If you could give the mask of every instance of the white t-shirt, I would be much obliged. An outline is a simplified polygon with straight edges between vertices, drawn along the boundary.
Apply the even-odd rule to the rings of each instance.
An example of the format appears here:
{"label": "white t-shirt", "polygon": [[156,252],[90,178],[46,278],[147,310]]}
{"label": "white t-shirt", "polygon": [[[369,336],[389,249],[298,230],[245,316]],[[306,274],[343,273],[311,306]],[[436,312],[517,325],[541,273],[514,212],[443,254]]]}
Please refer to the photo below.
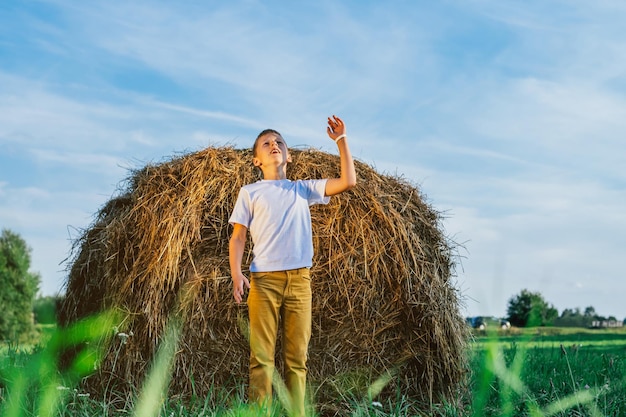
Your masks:
{"label": "white t-shirt", "polygon": [[316,180],[263,180],[243,186],[240,191],[229,221],[230,224],[238,223],[249,228],[253,243],[253,259],[250,266],[250,272],[268,272],[311,267],[313,254],[312,231],[309,206],[316,204],[327,204],[331,198],[325,196],[326,178]]}

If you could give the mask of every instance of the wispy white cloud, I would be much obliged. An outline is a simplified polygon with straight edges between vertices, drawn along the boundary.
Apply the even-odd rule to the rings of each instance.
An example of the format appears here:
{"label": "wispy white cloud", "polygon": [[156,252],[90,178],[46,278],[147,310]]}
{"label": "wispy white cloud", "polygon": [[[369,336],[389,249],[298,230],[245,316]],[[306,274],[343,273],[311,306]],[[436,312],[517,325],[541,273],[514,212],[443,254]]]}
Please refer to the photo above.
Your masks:
{"label": "wispy white cloud", "polygon": [[[462,275],[469,294],[479,302],[472,307],[492,309],[499,303],[499,311],[504,311],[503,295],[486,292],[485,287],[498,289],[504,294],[513,294],[525,287],[541,292],[561,309],[575,306],[593,293],[598,298],[602,288],[613,286],[620,273],[610,261],[624,244],[626,226],[622,220],[626,199],[617,191],[603,188],[594,183],[537,182],[511,182],[498,193],[477,197],[486,199],[479,206],[462,197],[452,204],[452,216],[446,220],[446,228],[457,231],[457,240],[463,242],[468,252]],[[585,277],[581,282],[591,281],[593,288],[587,293],[573,294],[568,300],[560,295],[566,282],[574,277]],[[495,215],[477,207],[490,208],[497,198],[514,207]],[[601,300],[612,305],[617,305],[619,296],[606,293]]]}
{"label": "wispy white cloud", "polygon": [[52,294],[61,290],[64,281],[66,265],[64,262],[70,254],[72,241],[79,237],[80,229],[86,228],[93,220],[93,214],[106,200],[111,195],[81,190],[50,191],[44,188],[30,187],[14,187],[4,184],[0,189],[2,200],[0,207],[0,225],[4,228],[8,228],[22,237],[32,250],[31,255],[31,271],[39,273],[43,280],[40,290],[45,294]]}
{"label": "wispy white cloud", "polygon": [[109,155],[97,153],[87,153],[60,151],[53,149],[38,148],[31,151],[31,153],[38,162],[60,167],[71,168],[77,171],[86,172],[93,172],[102,175],[106,175],[114,177],[119,177],[122,170],[120,166],[120,158]]}
{"label": "wispy white cloud", "polygon": [[[365,21],[354,18],[351,10],[340,7],[312,7],[309,18],[320,20],[319,25],[310,25],[307,32],[294,31],[293,25],[306,24],[299,9],[286,7],[279,16],[259,3],[247,2],[234,7],[216,7],[202,13],[161,4],[123,3],[102,2],[74,8],[67,12],[72,26],[117,66],[122,62],[131,67],[140,66],[176,80],[208,95],[220,95],[211,99],[227,107],[249,105],[253,112],[269,122],[293,118],[285,109],[300,115],[300,123],[309,113],[331,108],[344,108],[350,103],[363,101],[379,103],[404,99],[408,85],[402,80],[410,80],[417,74],[427,74],[422,67],[428,67],[428,53],[421,54],[419,66],[413,66],[413,61],[420,52],[411,21],[397,17],[384,19],[370,11]],[[75,42],[69,38],[64,42]]]}
{"label": "wispy white cloud", "polygon": [[50,91],[49,85],[15,76],[0,73],[0,82],[6,83],[5,93],[0,98],[0,140],[7,142],[12,141],[27,145],[49,144],[56,147],[68,149],[74,148],[77,142],[93,149],[121,149],[125,147],[126,137],[120,137],[114,126],[121,127],[130,120],[129,109],[102,102],[92,98],[83,99],[73,98],[67,91],[63,94]]}
{"label": "wispy white cloud", "polygon": [[526,138],[537,141],[544,145],[560,144],[564,141],[589,142],[590,135],[608,141],[615,141],[611,134],[626,127],[626,101],[623,97],[597,86],[564,83],[530,78],[526,78],[500,84],[499,88],[490,88],[480,109],[482,117],[475,111],[469,114],[475,122],[474,127],[481,133],[493,136],[497,133],[499,138],[506,140]]}
{"label": "wispy white cloud", "polygon": [[230,114],[220,111],[212,111],[195,108],[157,101],[153,101],[150,103],[157,107],[160,107],[165,109],[188,114],[202,118],[232,122],[239,125],[262,130],[264,125],[262,123],[242,117]]}

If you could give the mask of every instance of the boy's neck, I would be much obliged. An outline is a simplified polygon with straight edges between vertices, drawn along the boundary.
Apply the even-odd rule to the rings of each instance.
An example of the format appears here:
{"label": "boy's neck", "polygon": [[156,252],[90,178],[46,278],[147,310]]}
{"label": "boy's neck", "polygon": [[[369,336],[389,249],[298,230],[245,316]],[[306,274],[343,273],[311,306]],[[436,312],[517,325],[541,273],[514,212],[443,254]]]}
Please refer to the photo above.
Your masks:
{"label": "boy's neck", "polygon": [[263,179],[266,180],[282,180],[287,179],[286,173],[286,169],[283,167],[274,167],[277,169],[266,169],[262,170],[263,174]]}

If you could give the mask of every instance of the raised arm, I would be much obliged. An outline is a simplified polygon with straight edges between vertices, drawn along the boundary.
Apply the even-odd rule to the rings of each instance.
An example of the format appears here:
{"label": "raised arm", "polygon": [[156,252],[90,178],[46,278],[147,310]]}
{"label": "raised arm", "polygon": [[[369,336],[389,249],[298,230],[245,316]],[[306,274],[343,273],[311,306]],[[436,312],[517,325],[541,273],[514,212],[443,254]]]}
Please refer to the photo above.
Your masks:
{"label": "raised arm", "polygon": [[339,178],[332,178],[327,180],[325,191],[325,195],[330,196],[335,195],[350,189],[356,185],[356,174],[353,159],[348,144],[348,140],[346,134],[346,130],[344,122],[338,117],[334,115],[328,118],[328,123],[327,132],[329,137],[335,141],[338,147],[340,158],[341,173]]}
{"label": "raised arm", "polygon": [[242,260],[246,242],[247,234],[247,228],[240,224],[234,222],[234,227],[233,232],[229,241],[229,262],[233,284],[233,295],[237,304],[241,303],[244,293],[244,287],[248,289],[250,288],[250,284],[248,278],[242,273],[241,268]]}

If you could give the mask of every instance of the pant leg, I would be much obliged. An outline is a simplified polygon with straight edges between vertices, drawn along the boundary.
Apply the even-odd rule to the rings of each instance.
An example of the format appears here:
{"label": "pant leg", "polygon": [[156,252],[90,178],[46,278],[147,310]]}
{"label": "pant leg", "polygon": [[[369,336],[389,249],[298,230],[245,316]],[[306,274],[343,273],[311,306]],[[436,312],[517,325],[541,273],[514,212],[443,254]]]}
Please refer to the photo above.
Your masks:
{"label": "pant leg", "polygon": [[269,406],[272,394],[272,380],[275,368],[275,349],[280,311],[284,289],[286,284],[286,274],[266,273],[251,273],[251,286],[247,301],[249,311],[250,333],[250,377],[249,396],[250,400],[260,403],[264,403]]}
{"label": "pant leg", "polygon": [[299,269],[287,271],[288,277],[288,282],[283,303],[283,350],[285,366],[285,382],[291,397],[293,415],[300,416],[305,416],[306,379],[307,367],[308,347],[311,336],[311,302],[312,298],[310,273],[308,267]]}

